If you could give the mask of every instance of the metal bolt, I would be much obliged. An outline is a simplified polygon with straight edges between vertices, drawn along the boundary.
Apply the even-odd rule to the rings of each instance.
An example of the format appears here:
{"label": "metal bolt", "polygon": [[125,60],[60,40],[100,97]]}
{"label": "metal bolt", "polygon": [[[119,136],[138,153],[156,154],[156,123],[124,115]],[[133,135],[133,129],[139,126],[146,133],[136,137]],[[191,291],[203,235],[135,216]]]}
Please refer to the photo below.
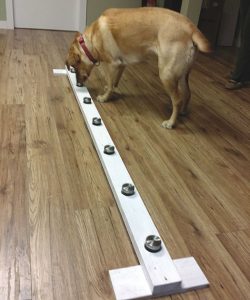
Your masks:
{"label": "metal bolt", "polygon": [[105,147],[104,145],[104,153],[110,155],[111,155],[115,153],[115,147],[110,145],[106,145]]}
{"label": "metal bolt", "polygon": [[160,251],[162,247],[161,246],[162,242],[160,238],[161,237],[159,237],[155,235],[149,235],[146,239],[144,246],[145,246],[146,250],[148,250],[150,252],[156,252]]}
{"label": "metal bolt", "polygon": [[102,123],[101,118],[94,117],[92,120],[92,124],[96,126],[100,126]]}
{"label": "metal bolt", "polygon": [[135,189],[134,185],[133,185],[129,183],[126,183],[122,185],[122,188],[121,193],[125,195],[126,196],[130,196],[134,194],[135,193]]}
{"label": "metal bolt", "polygon": [[91,102],[92,102],[90,97],[84,97],[83,102],[86,104],[91,104]]}

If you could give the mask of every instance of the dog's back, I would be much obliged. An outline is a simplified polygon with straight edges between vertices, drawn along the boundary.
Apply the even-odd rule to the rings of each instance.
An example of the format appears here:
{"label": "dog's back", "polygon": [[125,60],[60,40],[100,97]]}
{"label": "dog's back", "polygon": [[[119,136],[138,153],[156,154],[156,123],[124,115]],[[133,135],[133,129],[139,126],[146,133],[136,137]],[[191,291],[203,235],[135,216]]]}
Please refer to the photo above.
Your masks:
{"label": "dog's back", "polygon": [[182,41],[184,42],[190,40],[196,45],[201,52],[211,52],[210,43],[192,22],[184,16],[171,10],[159,8],[155,8],[143,7],[144,8],[128,9],[109,9],[105,11],[99,19],[100,26],[106,23],[120,49],[126,52],[131,51],[135,48],[138,52],[138,45],[142,51],[151,47],[152,49],[157,48],[159,39],[164,38],[167,42]]}

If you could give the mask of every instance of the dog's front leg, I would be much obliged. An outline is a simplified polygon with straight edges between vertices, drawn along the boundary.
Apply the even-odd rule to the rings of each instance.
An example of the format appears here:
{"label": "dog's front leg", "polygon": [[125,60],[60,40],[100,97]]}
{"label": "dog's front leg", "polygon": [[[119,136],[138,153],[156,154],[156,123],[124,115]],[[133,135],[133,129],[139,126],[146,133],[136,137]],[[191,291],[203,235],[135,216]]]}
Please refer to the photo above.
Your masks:
{"label": "dog's front leg", "polygon": [[113,91],[114,87],[116,87],[118,84],[121,77],[122,73],[124,69],[124,66],[119,63],[113,63],[105,66],[105,76],[107,79],[107,86],[105,87],[105,91],[103,95],[99,95],[97,98],[97,101],[102,102],[103,102],[107,101],[110,97]]}
{"label": "dog's front leg", "polygon": [[114,78],[114,87],[117,87],[121,78],[122,75],[125,68],[125,66],[123,65],[119,65],[117,68]]}

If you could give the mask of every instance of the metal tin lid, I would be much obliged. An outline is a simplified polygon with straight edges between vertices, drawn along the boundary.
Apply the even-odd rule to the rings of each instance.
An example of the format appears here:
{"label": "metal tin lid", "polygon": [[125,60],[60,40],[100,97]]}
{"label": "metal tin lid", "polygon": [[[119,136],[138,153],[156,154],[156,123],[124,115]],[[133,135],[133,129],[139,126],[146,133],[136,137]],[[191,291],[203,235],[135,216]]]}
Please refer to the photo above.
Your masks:
{"label": "metal tin lid", "polygon": [[84,97],[83,100],[84,103],[87,104],[91,104],[91,102],[92,102],[90,97]]}
{"label": "metal tin lid", "polygon": [[126,183],[122,185],[122,188],[121,193],[127,196],[130,196],[134,194],[135,193],[135,189],[134,185],[133,185],[129,183]]}
{"label": "metal tin lid", "polygon": [[104,148],[104,153],[110,155],[114,154],[115,152],[115,147],[111,145],[105,145]]}
{"label": "metal tin lid", "polygon": [[161,237],[159,237],[155,235],[149,235],[146,239],[145,243],[144,245],[147,250],[151,252],[157,252],[161,250],[162,246],[161,247],[162,242],[160,238]]}
{"label": "metal tin lid", "polygon": [[70,67],[70,72],[72,73],[76,73],[75,68],[71,66]]}
{"label": "metal tin lid", "polygon": [[100,126],[102,123],[102,122],[101,118],[95,117],[92,119],[92,124],[96,126]]}

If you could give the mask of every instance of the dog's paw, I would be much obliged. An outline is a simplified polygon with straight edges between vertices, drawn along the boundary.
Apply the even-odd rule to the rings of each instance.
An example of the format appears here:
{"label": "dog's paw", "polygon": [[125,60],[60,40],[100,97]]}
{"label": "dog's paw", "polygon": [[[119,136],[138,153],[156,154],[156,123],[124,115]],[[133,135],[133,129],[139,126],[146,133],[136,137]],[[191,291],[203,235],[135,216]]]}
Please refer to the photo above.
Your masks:
{"label": "dog's paw", "polygon": [[105,95],[98,95],[100,96],[96,96],[98,97],[96,98],[98,102],[101,102],[102,103],[107,101],[108,97]]}
{"label": "dog's paw", "polygon": [[162,124],[162,127],[165,128],[171,129],[175,126],[174,125],[171,121],[167,120],[168,121],[164,121]]}

